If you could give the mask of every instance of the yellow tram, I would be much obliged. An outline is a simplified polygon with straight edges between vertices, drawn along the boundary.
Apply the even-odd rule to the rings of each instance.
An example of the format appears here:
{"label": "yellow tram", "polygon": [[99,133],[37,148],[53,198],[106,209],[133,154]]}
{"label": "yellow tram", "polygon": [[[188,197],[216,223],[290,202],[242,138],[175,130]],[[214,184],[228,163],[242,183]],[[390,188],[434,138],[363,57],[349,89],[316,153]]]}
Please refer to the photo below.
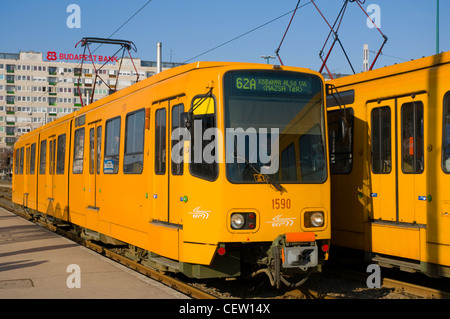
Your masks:
{"label": "yellow tram", "polygon": [[395,266],[407,271],[421,271],[431,276],[450,276],[450,194],[448,190],[450,183],[450,85],[448,79],[450,75],[450,52],[444,53],[330,81],[327,98],[332,196],[332,244],[365,251],[381,265]]}
{"label": "yellow tram", "polygon": [[13,202],[23,207],[31,214],[58,224],[71,224],[73,230],[88,239],[130,246],[129,254],[144,263],[182,273],[197,278],[252,276],[262,273],[268,274],[272,284],[279,287],[282,281],[291,286],[296,273],[303,275],[320,268],[327,257],[330,237],[330,185],[326,130],[325,87],[321,74],[305,69],[261,64],[198,62],[167,70],[93,103],[79,110],[20,137],[14,148]]}

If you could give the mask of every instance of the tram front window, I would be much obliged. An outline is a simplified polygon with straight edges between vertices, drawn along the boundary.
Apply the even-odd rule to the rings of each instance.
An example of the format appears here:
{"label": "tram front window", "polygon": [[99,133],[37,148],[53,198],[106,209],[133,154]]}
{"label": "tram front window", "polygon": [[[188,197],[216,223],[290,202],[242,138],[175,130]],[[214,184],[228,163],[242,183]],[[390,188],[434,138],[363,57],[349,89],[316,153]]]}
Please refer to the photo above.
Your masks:
{"label": "tram front window", "polygon": [[269,181],[278,183],[315,182],[320,183],[325,181],[327,176],[322,81],[317,77],[312,75],[289,72],[271,71],[234,71],[226,74],[224,80],[225,85],[226,173],[229,181],[235,183],[264,183]]}

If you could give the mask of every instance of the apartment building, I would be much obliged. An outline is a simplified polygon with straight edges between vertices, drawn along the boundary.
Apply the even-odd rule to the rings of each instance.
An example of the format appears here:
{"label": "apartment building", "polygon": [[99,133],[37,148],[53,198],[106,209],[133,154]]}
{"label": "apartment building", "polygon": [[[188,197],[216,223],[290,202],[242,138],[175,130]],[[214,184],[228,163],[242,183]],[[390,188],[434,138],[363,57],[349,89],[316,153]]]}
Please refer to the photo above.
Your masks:
{"label": "apartment building", "polygon": [[[118,59],[114,57],[98,56],[87,57],[82,55],[48,52],[28,52],[22,51],[18,53],[0,53],[0,177],[9,176],[10,171],[7,159],[16,140],[19,136],[76,110],[90,103],[91,92],[94,92],[94,101],[106,96],[115,90],[119,90],[136,83],[138,74],[140,81],[157,73],[157,63],[152,61],[143,61],[138,58],[128,58]],[[162,71],[182,64],[169,62],[161,62]],[[98,79],[95,84],[95,69],[102,80]],[[91,64],[93,59],[95,67]]]}
{"label": "apartment building", "polygon": [[[125,58],[121,59],[99,56],[95,56],[94,62],[97,70],[110,59],[97,73],[108,85],[98,79],[95,84],[95,70],[90,59],[85,56],[82,68],[81,63],[82,55],[47,53],[29,51],[16,54],[12,53],[0,53],[0,148],[12,146],[17,138],[21,135],[78,109],[90,103],[90,95],[94,90],[94,101],[110,94],[110,89],[119,90],[136,83],[137,78],[136,69],[140,80],[150,77],[157,72],[156,62],[142,61],[138,58]],[[180,65],[179,63],[166,63],[162,62],[162,70]],[[65,59],[56,61],[57,57]]]}

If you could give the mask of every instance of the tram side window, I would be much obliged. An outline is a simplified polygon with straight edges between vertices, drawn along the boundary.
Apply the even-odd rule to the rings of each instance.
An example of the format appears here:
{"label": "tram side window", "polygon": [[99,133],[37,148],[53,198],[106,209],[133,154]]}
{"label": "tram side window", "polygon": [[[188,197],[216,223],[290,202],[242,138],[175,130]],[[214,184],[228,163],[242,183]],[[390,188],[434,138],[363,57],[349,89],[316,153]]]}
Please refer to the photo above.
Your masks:
{"label": "tram side window", "polygon": [[53,138],[49,140],[49,173],[50,175],[54,174],[55,160],[55,147],[56,149],[55,139]]}
{"label": "tram side window", "polygon": [[80,128],[75,131],[74,143],[73,172],[75,174],[82,174],[83,170],[83,164],[84,148],[85,132],[85,128]]}
{"label": "tram side window", "polygon": [[342,110],[328,111],[328,117],[329,140],[330,166],[330,170],[332,174],[348,174],[352,171],[353,153],[353,143],[354,121],[354,112],[352,108],[345,108],[345,116],[347,123],[348,130],[345,136],[342,135],[342,130],[341,128],[343,112]]}
{"label": "tram side window", "polygon": [[20,153],[20,149],[16,149],[15,154],[15,161],[14,174],[16,174],[17,175],[19,171]]}
{"label": "tram side window", "polygon": [[[175,105],[172,109],[172,131],[173,133],[176,129],[181,127],[181,115],[183,111],[184,113],[184,105],[182,104],[178,104],[180,105]],[[183,175],[183,162],[179,163],[175,163],[173,159],[174,159],[173,153],[172,156],[171,167],[172,175]],[[173,149],[176,144],[181,142],[182,138],[181,135],[178,141],[174,140],[172,140],[172,151]],[[181,148],[179,156],[184,156],[183,152],[184,148]]]}
{"label": "tram side window", "polygon": [[443,125],[443,139],[442,143],[443,147],[442,152],[442,167],[445,173],[450,173],[450,93],[447,93],[444,100],[444,104]]}
{"label": "tram side window", "polygon": [[372,159],[372,171],[376,174],[389,174],[392,168],[391,145],[391,109],[387,106],[374,108],[371,112],[371,126],[372,130],[371,135]]}
{"label": "tram side window", "polygon": [[[194,122],[191,128],[191,148],[192,152],[190,152],[191,156],[190,169],[191,174],[195,176],[209,180],[214,180],[217,176],[218,172],[217,157],[217,142],[213,133],[210,138],[206,138],[205,131],[211,133],[211,128],[215,128],[215,101],[213,97],[203,96],[198,96],[192,100],[192,105],[194,116]],[[199,138],[194,135],[201,132],[201,137]],[[196,145],[197,140],[202,142],[202,145]],[[201,130],[195,128],[201,126]]]}
{"label": "tram side window", "polygon": [[89,131],[89,172],[90,174],[94,174],[95,168],[94,169],[95,157],[95,140],[94,133],[95,135],[94,128],[91,128]]}
{"label": "tram side window", "polygon": [[[101,156],[100,157],[101,151],[102,130],[102,126],[98,126],[96,130],[97,134],[95,138],[95,128],[91,128],[89,131],[89,172],[90,174],[94,174],[95,170],[95,165],[97,165],[97,174],[100,174]],[[95,150],[95,139],[97,140],[97,150]]]}
{"label": "tram side window", "polygon": [[24,160],[24,148],[23,146],[20,150],[20,155],[19,170],[19,174],[23,174]]}
{"label": "tram side window", "polygon": [[30,147],[27,147],[26,150],[26,174],[29,175],[30,173]]}
{"label": "tram side window", "polygon": [[57,155],[56,170],[56,174],[64,174],[65,168],[65,159],[66,139],[66,134],[63,134],[58,136],[57,149]]}
{"label": "tram side window", "polygon": [[97,166],[97,174],[100,174],[101,160],[101,150],[102,132],[102,126],[98,126],[97,129]]}
{"label": "tram side window", "polygon": [[44,174],[46,173],[46,156],[47,144],[47,140],[42,140],[40,146],[40,150],[39,169],[39,174],[43,175]]}
{"label": "tram side window", "polygon": [[34,175],[35,174],[36,158],[36,143],[33,143],[31,146],[30,164],[30,174]]}
{"label": "tram side window", "polygon": [[123,172],[126,174],[138,174],[142,173],[143,169],[144,138],[145,126],[145,109],[127,114],[126,120],[125,145],[123,168]]}
{"label": "tram side window", "polygon": [[401,130],[402,146],[402,171],[405,173],[422,173],[424,170],[424,153],[423,136],[424,132],[423,121],[423,103],[419,101],[415,102],[411,102],[403,104],[401,110],[402,126]]}
{"label": "tram side window", "polygon": [[155,114],[155,174],[165,175],[166,170],[166,109],[158,109]]}
{"label": "tram side window", "polygon": [[105,152],[103,170],[104,174],[114,174],[118,173],[119,169],[120,134],[121,122],[121,118],[117,117],[106,121],[105,138]]}

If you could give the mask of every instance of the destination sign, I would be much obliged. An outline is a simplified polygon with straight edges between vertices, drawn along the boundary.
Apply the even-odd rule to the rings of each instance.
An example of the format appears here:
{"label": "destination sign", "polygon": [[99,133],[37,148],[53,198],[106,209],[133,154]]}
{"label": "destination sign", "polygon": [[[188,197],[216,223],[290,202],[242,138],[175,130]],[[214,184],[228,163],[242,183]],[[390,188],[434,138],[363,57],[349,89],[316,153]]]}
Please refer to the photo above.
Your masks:
{"label": "destination sign", "polygon": [[310,94],[312,91],[312,83],[311,79],[304,79],[285,76],[270,76],[247,74],[241,74],[234,77],[234,88],[240,91],[272,93],[285,93]]}

